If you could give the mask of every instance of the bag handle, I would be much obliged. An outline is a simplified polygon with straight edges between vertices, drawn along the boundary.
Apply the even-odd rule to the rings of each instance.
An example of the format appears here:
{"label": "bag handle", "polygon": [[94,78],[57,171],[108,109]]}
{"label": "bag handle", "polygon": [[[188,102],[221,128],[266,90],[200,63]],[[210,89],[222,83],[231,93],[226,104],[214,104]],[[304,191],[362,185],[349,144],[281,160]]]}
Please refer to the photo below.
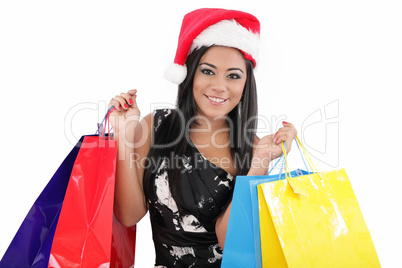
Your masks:
{"label": "bag handle", "polygon": [[[300,152],[302,156],[303,161],[307,169],[308,169],[306,164],[304,160],[306,160],[310,167],[313,172],[314,173],[318,173],[318,172],[306,149],[305,148],[298,137],[297,135],[295,138],[295,140],[297,145]],[[285,157],[285,165],[287,165],[287,148],[285,142],[283,142],[281,143],[283,154],[284,159]]]}
{"label": "bag handle", "polygon": [[[302,184],[293,180],[290,172],[288,163],[287,158],[286,145],[283,141],[282,144],[282,148],[283,154],[285,161],[285,177],[294,192],[303,195],[308,196],[307,192],[304,188]],[[296,140],[302,150],[303,153],[314,173],[315,174],[316,174],[320,177],[321,181],[322,179],[318,172],[309,155],[298,137],[296,135]]]}
{"label": "bag handle", "polygon": [[[101,123],[99,124],[98,122],[98,128],[95,134],[97,134],[101,137],[105,137],[106,135],[106,127],[107,125],[108,132],[108,134],[110,130],[109,125],[109,118],[111,113],[117,109],[113,106],[111,106],[108,110]],[[105,126],[103,125],[105,122]]]}
{"label": "bag handle", "polygon": [[295,138],[297,142],[296,144],[299,146],[299,144],[302,150],[304,155],[313,171],[318,174],[318,172],[313,162],[310,157],[310,156],[305,148],[298,137],[297,135],[296,138]]}
{"label": "bag handle", "polygon": [[[313,170],[312,165],[308,161],[310,168],[311,169],[309,169],[305,161],[306,157],[305,148],[302,152],[301,146],[299,144],[297,136],[294,140],[295,140],[297,146],[301,157],[305,166],[307,171],[309,172],[309,170]],[[273,167],[269,170],[268,175],[273,171],[278,164],[280,162],[284,160],[284,154],[281,155],[281,156],[276,162]],[[282,164],[279,174],[281,174],[283,169],[283,165]],[[287,148],[286,143],[282,142],[285,147],[286,152],[287,150]]]}

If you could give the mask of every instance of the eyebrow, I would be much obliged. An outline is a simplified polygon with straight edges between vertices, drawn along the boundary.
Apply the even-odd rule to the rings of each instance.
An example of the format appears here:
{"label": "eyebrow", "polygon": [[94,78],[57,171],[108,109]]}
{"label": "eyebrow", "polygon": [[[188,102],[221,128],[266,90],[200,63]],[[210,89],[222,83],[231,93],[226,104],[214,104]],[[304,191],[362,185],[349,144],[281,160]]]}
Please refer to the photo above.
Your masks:
{"label": "eyebrow", "polygon": [[[205,63],[200,63],[199,66],[202,65],[207,65],[213,68],[217,69],[218,68],[214,65],[209,63],[203,62]],[[230,71],[237,70],[243,73],[245,72],[240,68],[230,68],[226,71]]]}

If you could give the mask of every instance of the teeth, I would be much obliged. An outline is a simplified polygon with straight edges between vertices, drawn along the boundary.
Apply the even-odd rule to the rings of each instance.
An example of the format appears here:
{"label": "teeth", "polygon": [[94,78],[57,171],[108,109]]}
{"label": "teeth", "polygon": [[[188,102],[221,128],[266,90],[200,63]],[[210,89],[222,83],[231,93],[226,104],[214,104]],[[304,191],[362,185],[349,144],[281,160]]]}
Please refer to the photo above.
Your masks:
{"label": "teeth", "polygon": [[217,98],[212,97],[208,96],[209,99],[215,102],[220,103],[224,101],[225,101],[225,99]]}

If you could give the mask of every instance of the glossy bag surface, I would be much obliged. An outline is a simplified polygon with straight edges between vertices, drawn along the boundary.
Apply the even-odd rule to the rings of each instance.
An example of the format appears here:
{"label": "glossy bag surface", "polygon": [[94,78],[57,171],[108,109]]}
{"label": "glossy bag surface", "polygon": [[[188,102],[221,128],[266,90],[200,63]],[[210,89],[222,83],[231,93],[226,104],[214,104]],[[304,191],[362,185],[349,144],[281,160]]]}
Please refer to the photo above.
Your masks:
{"label": "glossy bag surface", "polygon": [[[257,186],[262,183],[285,179],[285,173],[272,175],[262,176],[237,176],[232,202],[230,215],[226,237],[223,258],[221,267],[225,268],[236,267],[262,267],[260,240],[260,228],[258,202]],[[309,173],[300,169],[292,172],[294,177]]]}
{"label": "glossy bag surface", "polygon": [[21,225],[0,262],[0,267],[6,267],[11,268],[16,267],[20,268],[33,267],[40,268],[47,267],[52,243],[60,212],[69,180],[71,171],[80,148],[83,138],[82,138],[67,156],[34,203]]}
{"label": "glossy bag surface", "polygon": [[315,173],[297,177],[288,176],[285,180],[276,181],[260,184],[258,188],[258,194],[260,213],[261,244],[263,267],[381,267],[369,232],[345,170],[341,169],[336,171]]}
{"label": "glossy bag surface", "polygon": [[110,267],[115,268],[130,268],[134,266],[135,254],[136,232],[136,225],[129,227],[125,227],[117,221],[118,220],[113,216],[113,224],[112,237],[111,252]]}
{"label": "glossy bag surface", "polygon": [[[121,226],[113,217],[113,209],[117,143],[113,140],[96,136],[86,136],[79,152],[72,170],[63,205],[54,237],[48,267],[131,267],[134,263],[135,227],[128,229]],[[119,245],[126,249],[125,254],[120,254]],[[115,245],[112,249],[112,240]],[[113,229],[115,235],[112,239]],[[111,261],[113,255],[115,259]]]}

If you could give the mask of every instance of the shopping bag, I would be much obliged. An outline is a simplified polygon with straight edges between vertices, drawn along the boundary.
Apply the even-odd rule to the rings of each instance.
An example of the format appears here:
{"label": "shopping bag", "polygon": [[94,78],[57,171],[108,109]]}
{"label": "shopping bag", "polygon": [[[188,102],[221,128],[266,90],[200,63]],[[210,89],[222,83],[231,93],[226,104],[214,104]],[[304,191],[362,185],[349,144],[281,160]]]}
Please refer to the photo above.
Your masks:
{"label": "shopping bag", "polygon": [[[283,165],[283,157],[279,159],[266,176],[237,176],[233,195],[230,215],[227,230],[224,250],[221,268],[241,267],[258,268],[262,267],[261,251],[260,228],[257,187],[261,183],[285,179],[285,175],[281,168],[278,174],[270,175],[278,164]],[[306,170],[298,169],[291,172],[292,176],[295,177],[311,173],[306,166]]]}
{"label": "shopping bag", "polygon": [[135,241],[135,226],[128,229],[120,225],[113,215],[114,190],[117,150],[117,141],[106,137],[86,136],[84,140],[73,167],[53,241],[49,261],[49,267],[132,267],[134,263]]}
{"label": "shopping bag", "polygon": [[62,163],[34,203],[23,221],[0,262],[0,267],[4,268],[9,267],[47,267],[51,247],[55,230],[58,220],[59,215],[63,202],[71,171],[80,148],[83,138],[81,138]]}
{"label": "shopping bag", "polygon": [[[110,175],[111,171],[114,167],[116,159],[109,156],[116,155],[116,145],[110,146],[113,141],[106,138],[105,129],[102,131],[103,124],[101,124],[99,135],[83,136],[66,158],[33,205],[1,260],[0,268],[25,268],[33,267],[37,268],[54,267],[78,267],[66,257],[67,264],[62,262],[58,263],[58,259],[61,255],[52,255],[49,266],[49,258],[54,241],[56,230],[60,225],[64,228],[71,222],[78,223],[66,232],[76,233],[82,231],[73,228],[80,226],[83,220],[88,220],[87,235],[84,240],[87,245],[96,245],[92,248],[95,252],[98,247],[103,247],[109,260],[103,263],[105,267],[132,267],[134,263],[136,226],[126,228],[116,220],[113,214],[113,198],[109,198],[114,192],[114,172]],[[66,237],[64,241],[59,241],[60,236],[56,235],[56,240],[70,245],[65,256],[77,255],[77,252],[68,252],[79,249],[81,254],[85,253],[84,260],[88,258],[88,246],[84,249],[77,246],[74,236]],[[78,211],[70,218],[60,217],[60,213],[68,216],[68,208],[66,213],[61,213],[64,207],[71,207],[71,203],[78,200],[71,200],[74,193],[79,198],[84,201],[75,207]],[[94,175],[99,174],[98,178],[105,178],[107,173],[111,176],[95,185],[97,189],[91,189]],[[85,186],[80,190],[72,185],[75,184]],[[113,109],[110,108],[104,120],[109,116]],[[107,245],[99,245],[99,242],[107,241]],[[94,236],[95,233],[100,233],[103,227],[101,236]],[[65,194],[68,188],[72,188],[69,194]],[[103,196],[99,196],[102,192],[102,186],[104,191]],[[88,267],[99,267],[91,264]],[[100,213],[102,217],[94,216]],[[104,225],[103,220],[108,220]],[[89,221],[92,215],[93,221]],[[91,177],[87,181],[86,177]]]}
{"label": "shopping bag", "polygon": [[112,238],[110,267],[119,268],[130,268],[134,267],[135,254],[136,232],[136,225],[129,227],[125,227],[117,221],[114,215],[113,218]]}
{"label": "shopping bag", "polygon": [[314,169],[315,173],[297,177],[293,177],[288,172],[287,156],[284,148],[286,179],[260,184],[258,188],[258,197],[260,209],[260,223],[262,260],[264,268],[269,267],[381,267],[369,232],[365,223],[345,169],[328,172],[317,172],[307,153],[297,137],[299,143]]}
{"label": "shopping bag", "polygon": [[[257,186],[262,183],[277,180],[284,179],[284,174],[279,174],[267,176],[238,176],[236,180],[228,226],[226,235],[225,244],[221,268],[240,267],[262,267],[261,261],[260,238],[260,230],[258,208],[258,203]],[[292,176],[299,176],[303,174],[308,174],[308,172],[300,169],[292,172]]]}

